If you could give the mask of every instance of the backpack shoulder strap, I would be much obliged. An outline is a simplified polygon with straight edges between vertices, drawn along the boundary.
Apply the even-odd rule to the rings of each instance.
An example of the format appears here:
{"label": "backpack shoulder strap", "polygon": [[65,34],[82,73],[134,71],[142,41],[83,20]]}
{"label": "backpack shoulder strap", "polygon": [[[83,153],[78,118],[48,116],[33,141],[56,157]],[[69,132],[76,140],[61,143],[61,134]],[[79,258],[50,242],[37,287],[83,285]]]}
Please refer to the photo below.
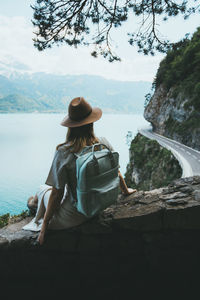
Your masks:
{"label": "backpack shoulder strap", "polygon": [[74,154],[77,158],[85,154],[86,153],[91,151],[92,149],[92,147],[93,145],[89,146],[85,146],[80,152],[74,153]]}

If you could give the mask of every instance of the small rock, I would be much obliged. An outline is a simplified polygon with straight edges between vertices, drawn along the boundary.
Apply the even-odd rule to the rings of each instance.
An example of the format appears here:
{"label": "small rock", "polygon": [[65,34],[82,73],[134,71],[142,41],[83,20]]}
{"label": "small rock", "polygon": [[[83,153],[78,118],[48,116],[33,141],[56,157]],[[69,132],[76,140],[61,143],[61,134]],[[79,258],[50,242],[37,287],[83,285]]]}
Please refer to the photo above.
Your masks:
{"label": "small rock", "polygon": [[193,183],[194,181],[194,177],[192,176],[190,177],[185,177],[181,179],[183,179],[185,183],[190,184],[188,183]]}
{"label": "small rock", "polygon": [[184,193],[180,192],[176,192],[172,193],[164,195],[159,196],[159,199],[164,200],[168,200],[180,198],[187,197],[188,195]]}
{"label": "small rock", "polygon": [[167,188],[163,188],[163,195],[173,193],[177,191],[177,188],[173,187],[165,187]]}
{"label": "small rock", "polygon": [[165,192],[166,188],[159,188],[157,189],[152,190],[148,191],[146,191],[145,190],[144,195],[154,196],[152,195],[157,195],[163,193],[164,190]]}
{"label": "small rock", "polygon": [[183,205],[188,203],[188,201],[184,199],[169,199],[171,200],[167,200],[166,203],[170,205]]}
{"label": "small rock", "polygon": [[200,190],[197,190],[193,192],[194,198],[196,201],[200,201]]}
{"label": "small rock", "polygon": [[175,180],[167,186],[171,187],[169,188],[174,187],[180,187],[188,185],[187,184],[184,180],[183,178]]}
{"label": "small rock", "polygon": [[181,192],[190,194],[193,190],[190,186],[184,186],[179,189]]}
{"label": "small rock", "polygon": [[139,202],[141,204],[151,204],[149,203],[157,202],[159,199],[158,195],[154,195],[154,197],[147,196],[140,199]]}
{"label": "small rock", "polygon": [[194,175],[192,184],[196,185],[194,184],[200,184],[200,176],[195,176]]}

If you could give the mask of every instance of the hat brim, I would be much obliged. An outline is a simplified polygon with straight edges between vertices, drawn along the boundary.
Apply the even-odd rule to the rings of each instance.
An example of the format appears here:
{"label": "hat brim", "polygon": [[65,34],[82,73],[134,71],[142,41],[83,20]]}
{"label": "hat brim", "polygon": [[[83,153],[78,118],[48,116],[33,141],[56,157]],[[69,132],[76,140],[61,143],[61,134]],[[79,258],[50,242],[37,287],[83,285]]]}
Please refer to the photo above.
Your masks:
{"label": "hat brim", "polygon": [[69,127],[78,127],[83,126],[87,124],[95,122],[101,118],[102,114],[102,110],[100,108],[94,107],[93,106],[92,111],[89,115],[89,116],[79,121],[75,121],[71,119],[70,119],[68,115],[65,117],[61,123],[62,126]]}

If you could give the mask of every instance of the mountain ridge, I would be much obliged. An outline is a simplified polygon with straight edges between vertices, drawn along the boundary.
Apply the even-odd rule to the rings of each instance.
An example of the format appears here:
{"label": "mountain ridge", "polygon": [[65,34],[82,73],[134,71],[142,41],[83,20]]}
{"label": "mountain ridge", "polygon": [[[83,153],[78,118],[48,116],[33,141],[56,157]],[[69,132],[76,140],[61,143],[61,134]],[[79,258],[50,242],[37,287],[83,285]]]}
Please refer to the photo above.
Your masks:
{"label": "mountain ridge", "polygon": [[[150,82],[142,81],[135,82],[129,81],[119,81],[110,79],[106,79],[103,77],[94,75],[59,75],[48,73],[39,72],[35,73],[19,73],[15,72],[8,76],[0,75],[0,113],[17,112],[64,112],[72,98],[79,96],[83,96],[90,102],[92,106],[100,106],[104,112],[111,113],[143,113],[145,94],[149,91],[151,84]],[[13,105],[16,99],[16,94],[18,100],[21,99],[21,108],[19,101],[17,104],[15,110]],[[12,109],[10,105],[11,98],[14,94],[12,105]],[[27,103],[27,97],[29,100]]]}

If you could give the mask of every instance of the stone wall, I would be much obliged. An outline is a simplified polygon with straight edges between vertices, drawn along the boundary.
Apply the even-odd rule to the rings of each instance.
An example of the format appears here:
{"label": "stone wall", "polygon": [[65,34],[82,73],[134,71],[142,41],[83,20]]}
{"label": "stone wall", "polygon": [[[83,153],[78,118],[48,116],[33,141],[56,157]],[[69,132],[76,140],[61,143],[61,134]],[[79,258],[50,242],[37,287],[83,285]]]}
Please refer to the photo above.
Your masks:
{"label": "stone wall", "polygon": [[141,191],[127,197],[120,196],[116,205],[109,207],[97,217],[78,227],[66,230],[54,231],[49,231],[43,246],[39,246],[37,242],[37,233],[21,230],[22,226],[30,220],[30,218],[5,227],[0,230],[0,286],[9,292],[19,293],[29,293],[37,295],[54,295],[58,296],[61,292],[66,294],[66,299],[70,293],[73,297],[87,295],[87,299],[118,298],[128,299],[130,295],[132,300],[137,295],[148,294],[155,291],[166,294],[173,292],[175,296],[175,288],[178,295],[190,286],[190,296],[196,285],[198,278],[195,273],[200,271],[200,261],[199,256],[200,248],[200,176],[184,178],[175,181],[166,187],[146,192]]}

